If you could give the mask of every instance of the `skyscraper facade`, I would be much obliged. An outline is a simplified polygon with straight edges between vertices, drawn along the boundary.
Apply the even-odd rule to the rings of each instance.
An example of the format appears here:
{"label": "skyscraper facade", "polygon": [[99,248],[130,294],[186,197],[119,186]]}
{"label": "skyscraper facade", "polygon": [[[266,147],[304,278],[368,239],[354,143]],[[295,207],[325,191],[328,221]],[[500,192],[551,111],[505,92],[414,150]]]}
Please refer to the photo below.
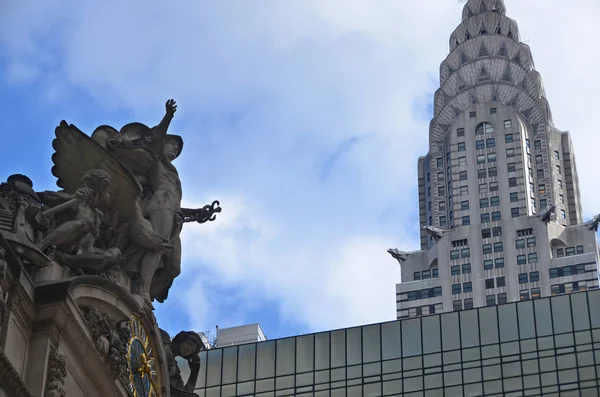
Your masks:
{"label": "skyscraper facade", "polygon": [[397,317],[402,318],[530,299],[574,291],[598,288],[598,266],[597,219],[583,223],[578,176],[570,134],[555,127],[540,74],[536,72],[530,47],[521,42],[517,23],[506,15],[504,0],[468,0],[464,6],[461,23],[450,36],[450,53],[440,66],[440,87],[434,95],[434,113],[429,132],[429,154],[418,159],[418,176],[421,237],[421,251],[400,254],[402,281],[397,287]]}

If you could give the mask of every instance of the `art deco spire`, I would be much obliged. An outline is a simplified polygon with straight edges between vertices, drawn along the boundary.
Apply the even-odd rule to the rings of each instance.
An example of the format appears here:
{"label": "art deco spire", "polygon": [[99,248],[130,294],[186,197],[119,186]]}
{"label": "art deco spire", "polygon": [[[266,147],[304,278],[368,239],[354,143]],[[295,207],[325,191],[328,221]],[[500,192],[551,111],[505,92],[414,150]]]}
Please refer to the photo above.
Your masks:
{"label": "art deco spire", "polygon": [[464,7],[462,17],[463,21],[475,15],[487,12],[496,12],[502,15],[506,15],[506,8],[503,0],[468,0],[467,4]]}

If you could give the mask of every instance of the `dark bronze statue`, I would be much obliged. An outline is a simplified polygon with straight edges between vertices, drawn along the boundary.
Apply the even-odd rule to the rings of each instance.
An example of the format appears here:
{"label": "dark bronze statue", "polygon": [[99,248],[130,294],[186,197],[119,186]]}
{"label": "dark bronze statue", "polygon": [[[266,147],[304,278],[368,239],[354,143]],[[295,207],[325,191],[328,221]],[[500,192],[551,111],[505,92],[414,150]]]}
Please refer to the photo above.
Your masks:
{"label": "dark bronze statue", "polygon": [[[197,333],[189,331],[183,331],[178,334],[171,340],[169,334],[165,331],[161,329],[162,338],[166,353],[170,379],[171,395],[175,397],[196,396],[193,392],[198,378],[200,367],[200,361],[199,352],[205,349],[204,344]],[[190,372],[187,382],[184,384],[179,367],[175,359],[177,357],[182,357],[188,361]]]}
{"label": "dark bronze statue", "polygon": [[215,220],[215,215],[221,211],[218,200],[199,209],[181,208],[182,190],[178,172],[172,162],[180,155],[183,147],[183,138],[166,133],[177,109],[175,101],[171,99],[166,102],[166,113],[160,123],[152,129],[141,123],[128,123],[120,131],[105,125],[97,128],[90,137],[63,120],[56,129],[52,173],[58,178],[57,185],[64,190],[56,192],[35,192],[31,181],[24,175],[14,175],[0,185],[0,230],[15,252],[25,263],[40,268],[56,263],[79,273],[104,275],[118,273],[128,280],[131,291],[149,304],[153,300],[164,301],[174,280],[180,273],[181,251],[180,233],[185,222],[202,223]]}

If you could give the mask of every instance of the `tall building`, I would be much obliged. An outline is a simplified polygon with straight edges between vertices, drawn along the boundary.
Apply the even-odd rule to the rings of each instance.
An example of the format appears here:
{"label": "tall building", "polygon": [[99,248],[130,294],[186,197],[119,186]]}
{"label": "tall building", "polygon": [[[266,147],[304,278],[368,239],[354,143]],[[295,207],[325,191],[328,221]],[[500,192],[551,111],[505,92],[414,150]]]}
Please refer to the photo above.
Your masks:
{"label": "tall building", "polygon": [[434,96],[434,115],[430,125],[428,154],[418,159],[418,176],[421,237],[421,251],[394,254],[401,263],[402,282],[397,285],[397,317],[402,318],[530,299],[598,287],[598,266],[597,219],[583,224],[578,176],[570,133],[555,128],[540,74],[536,72],[530,47],[520,41],[518,24],[506,15],[504,0],[468,0],[464,7],[461,23],[450,36],[450,53],[440,66],[440,87]]}

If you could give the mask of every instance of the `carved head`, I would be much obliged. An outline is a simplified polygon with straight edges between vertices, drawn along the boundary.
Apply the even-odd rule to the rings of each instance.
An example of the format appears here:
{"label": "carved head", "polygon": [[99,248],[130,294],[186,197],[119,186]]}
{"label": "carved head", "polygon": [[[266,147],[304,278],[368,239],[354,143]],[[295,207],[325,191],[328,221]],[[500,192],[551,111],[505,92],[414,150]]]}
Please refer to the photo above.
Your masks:
{"label": "carved head", "polygon": [[177,158],[180,154],[182,150],[183,146],[183,140],[180,136],[176,135],[166,135],[164,142],[164,150],[167,157],[170,161],[172,161]]}
{"label": "carved head", "polygon": [[111,178],[109,174],[103,170],[99,169],[93,169],[86,172],[82,178],[81,182],[84,187],[89,188],[95,192],[98,196],[101,202],[107,202],[108,198],[109,190],[108,190],[111,180]]}
{"label": "carved head", "polygon": [[198,354],[204,347],[202,341],[197,333],[189,331],[183,331],[178,334],[173,339],[171,343],[171,347],[174,355],[178,355],[186,359],[188,359],[198,355]]}

